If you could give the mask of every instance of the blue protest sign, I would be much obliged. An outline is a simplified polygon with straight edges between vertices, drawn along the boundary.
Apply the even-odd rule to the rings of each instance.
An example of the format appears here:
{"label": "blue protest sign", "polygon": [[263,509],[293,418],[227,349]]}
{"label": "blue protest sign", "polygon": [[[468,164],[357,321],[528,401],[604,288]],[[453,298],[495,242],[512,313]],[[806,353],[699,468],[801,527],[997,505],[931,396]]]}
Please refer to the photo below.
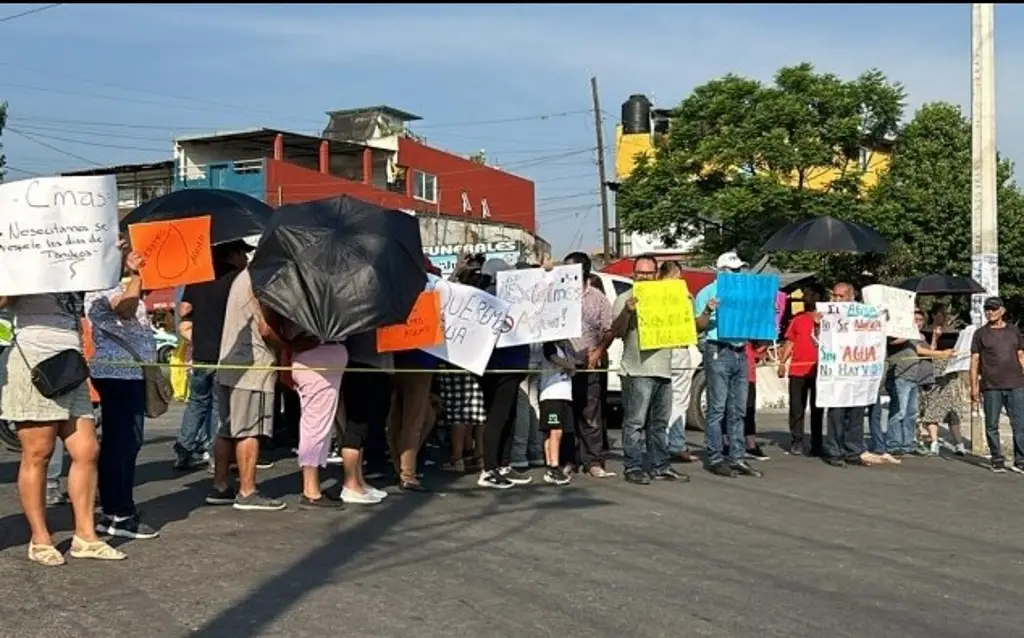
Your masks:
{"label": "blue protest sign", "polygon": [[775,341],[778,336],[776,313],[777,294],[780,283],[779,276],[770,274],[730,273],[719,273],[717,277],[717,291],[718,307],[716,311],[718,338],[725,340],[752,340]]}

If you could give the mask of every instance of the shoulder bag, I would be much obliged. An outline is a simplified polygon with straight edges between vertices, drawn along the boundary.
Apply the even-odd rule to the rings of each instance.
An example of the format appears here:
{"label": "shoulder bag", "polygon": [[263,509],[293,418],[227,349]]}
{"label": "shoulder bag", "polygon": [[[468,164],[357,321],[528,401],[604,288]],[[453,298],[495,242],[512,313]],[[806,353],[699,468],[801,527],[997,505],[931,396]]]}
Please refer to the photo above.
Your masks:
{"label": "shoulder bag", "polygon": [[130,346],[126,340],[94,323],[92,328],[101,332],[112,341],[117,344],[129,354],[137,363],[142,364],[143,378],[145,385],[145,417],[150,418],[158,418],[167,412],[173,395],[173,388],[169,379],[159,368],[149,365],[138,353],[135,349]]}
{"label": "shoulder bag", "polygon": [[34,366],[30,365],[15,335],[14,344],[26,366],[30,370],[32,383],[42,396],[48,399],[55,399],[70,393],[87,381],[89,377],[89,367],[81,351],[72,349],[63,350],[41,361]]}

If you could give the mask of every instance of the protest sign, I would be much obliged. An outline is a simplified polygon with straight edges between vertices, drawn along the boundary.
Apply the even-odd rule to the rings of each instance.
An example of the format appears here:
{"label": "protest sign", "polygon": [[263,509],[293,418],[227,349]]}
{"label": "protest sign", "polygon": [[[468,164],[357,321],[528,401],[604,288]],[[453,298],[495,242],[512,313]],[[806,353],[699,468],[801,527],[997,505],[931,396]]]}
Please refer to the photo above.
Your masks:
{"label": "protest sign", "polygon": [[128,229],[132,249],[143,257],[143,264],[140,273],[144,290],[156,290],[211,281],[215,278],[210,240],[211,217],[207,215],[173,220],[132,224]]}
{"label": "protest sign", "polygon": [[444,342],[437,346],[420,349],[452,364],[476,374],[483,374],[500,333],[509,328],[507,314],[510,308],[509,304],[488,293],[473,287],[433,278],[434,289],[440,293],[441,309],[441,321],[444,327]]}
{"label": "protest sign", "polygon": [[445,340],[440,318],[440,294],[435,290],[421,292],[405,323],[377,328],[377,352],[395,352],[439,345]]}
{"label": "protest sign", "polygon": [[970,367],[971,351],[972,340],[977,328],[975,325],[970,325],[963,328],[959,334],[955,345],[953,354],[950,358],[943,372],[943,375],[961,372],[969,371]]}
{"label": "protest sign", "polygon": [[685,280],[677,279],[668,279],[657,281],[639,281],[634,286],[633,291],[636,301],[639,344],[640,350],[648,350],[683,347],[696,344],[697,336],[693,305]]}
{"label": "protest sign", "polygon": [[824,408],[869,406],[877,403],[881,381],[885,373],[886,339],[880,312],[876,307],[866,304],[845,302],[817,303],[817,310],[822,314],[818,345],[819,351],[816,406]]}
{"label": "protest sign", "polygon": [[915,324],[914,315],[916,293],[907,290],[881,285],[870,285],[863,288],[862,295],[865,303],[875,306],[880,311],[886,336],[894,338],[920,340],[920,331]]}
{"label": "protest sign", "polygon": [[771,275],[744,273],[719,273],[717,277],[717,286],[716,297],[718,301],[718,307],[716,311],[717,333],[719,339],[728,340],[756,340],[773,341],[778,338],[778,328],[776,314],[777,295],[780,283],[778,275]]}
{"label": "protest sign", "polygon": [[116,285],[121,275],[122,256],[118,248],[117,190],[115,177],[109,176],[52,177],[17,181],[0,184],[0,295],[23,295],[60,292],[84,292],[107,289]]}
{"label": "protest sign", "polygon": [[497,297],[510,304],[511,329],[500,336],[496,347],[503,347],[577,338],[582,334],[582,299],[583,287],[582,266],[575,264],[553,268],[550,272],[540,268],[504,271],[497,273],[496,284]]}

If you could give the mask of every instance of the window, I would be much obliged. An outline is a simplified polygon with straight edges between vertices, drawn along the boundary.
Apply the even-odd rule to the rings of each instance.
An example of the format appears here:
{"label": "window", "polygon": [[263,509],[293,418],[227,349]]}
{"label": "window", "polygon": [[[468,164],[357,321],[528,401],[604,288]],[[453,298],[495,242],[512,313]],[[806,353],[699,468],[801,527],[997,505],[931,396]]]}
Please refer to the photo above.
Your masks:
{"label": "window", "polygon": [[118,203],[119,207],[134,207],[136,204],[136,188],[135,184],[122,184],[118,186]]}
{"label": "window", "polygon": [[412,170],[411,172],[413,183],[413,198],[432,203],[437,203],[437,180],[436,176],[420,171]]}

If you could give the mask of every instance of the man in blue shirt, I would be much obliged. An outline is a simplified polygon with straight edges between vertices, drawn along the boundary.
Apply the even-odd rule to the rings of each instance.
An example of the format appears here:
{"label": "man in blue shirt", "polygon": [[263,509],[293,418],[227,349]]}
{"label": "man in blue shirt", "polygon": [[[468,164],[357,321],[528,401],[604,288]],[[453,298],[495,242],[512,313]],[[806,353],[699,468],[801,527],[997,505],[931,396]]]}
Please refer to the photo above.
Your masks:
{"label": "man in blue shirt", "polygon": [[[744,421],[748,390],[746,342],[742,340],[723,340],[718,338],[716,310],[718,306],[716,281],[703,288],[695,298],[696,324],[699,331],[704,331],[703,361],[707,382],[707,422],[706,427],[707,469],[716,475],[733,478],[739,475],[761,477],[763,473],[749,465],[745,460]],[[748,265],[734,252],[725,252],[717,258],[716,269],[720,272],[738,272]],[[729,440],[729,459],[723,457],[723,419]]]}

